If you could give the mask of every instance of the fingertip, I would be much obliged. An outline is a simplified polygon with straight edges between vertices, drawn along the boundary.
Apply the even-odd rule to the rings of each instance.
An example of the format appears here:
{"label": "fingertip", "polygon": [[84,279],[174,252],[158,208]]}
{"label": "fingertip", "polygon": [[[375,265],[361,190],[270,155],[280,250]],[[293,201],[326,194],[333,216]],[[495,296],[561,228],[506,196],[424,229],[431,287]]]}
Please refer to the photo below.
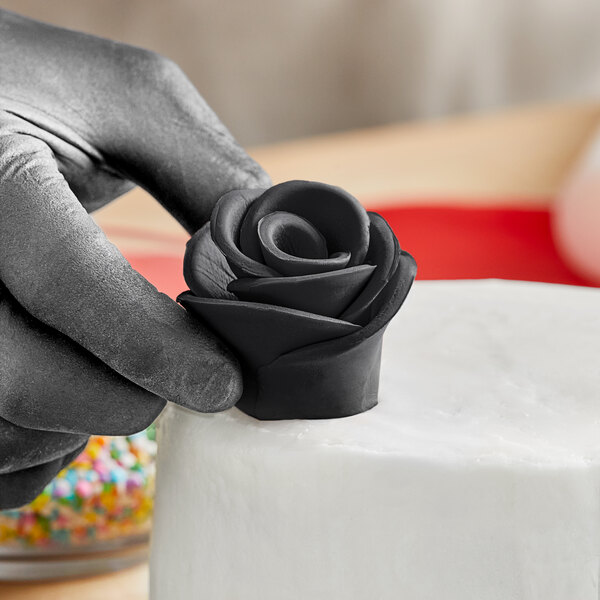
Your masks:
{"label": "fingertip", "polygon": [[211,377],[207,380],[206,385],[203,391],[203,403],[204,408],[198,408],[204,412],[220,412],[228,409],[234,406],[241,396],[243,385],[241,370],[237,361],[228,351],[218,362],[213,365]]}
{"label": "fingertip", "polygon": [[206,377],[190,385],[185,394],[173,399],[175,403],[197,412],[212,413],[224,411],[234,406],[242,395],[243,383],[241,370],[237,361],[228,351],[224,351],[221,355],[208,362],[203,362],[201,369],[207,373]]}
{"label": "fingertip", "polygon": [[239,364],[236,359],[232,358],[231,359],[222,361],[220,369],[217,374],[217,383],[214,391],[212,395],[214,399],[213,412],[220,412],[232,408],[238,401],[242,395],[243,387],[243,380],[241,370]]}
{"label": "fingertip", "polygon": [[84,449],[87,443],[87,438],[86,441],[70,452],[56,459],[31,467],[0,475],[0,510],[13,509],[19,508],[34,500],[44,489],[47,484],[65,467],[73,461]]}

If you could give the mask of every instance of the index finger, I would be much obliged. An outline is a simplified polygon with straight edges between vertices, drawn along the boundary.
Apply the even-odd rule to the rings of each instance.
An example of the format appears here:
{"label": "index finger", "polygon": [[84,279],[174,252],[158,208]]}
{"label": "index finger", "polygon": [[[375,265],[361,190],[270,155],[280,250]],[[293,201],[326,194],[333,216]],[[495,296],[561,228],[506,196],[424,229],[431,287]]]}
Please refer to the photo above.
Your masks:
{"label": "index finger", "polygon": [[12,294],[27,311],[42,322],[65,334],[129,380],[157,395],[193,409],[210,412],[224,409],[234,404],[241,393],[241,377],[236,360],[228,350],[180,307],[137,273],[109,241],[80,204],[59,172],[50,150],[42,141],[12,129],[10,120],[3,123],[0,115],[0,195],[3,203],[0,223],[0,277]]}

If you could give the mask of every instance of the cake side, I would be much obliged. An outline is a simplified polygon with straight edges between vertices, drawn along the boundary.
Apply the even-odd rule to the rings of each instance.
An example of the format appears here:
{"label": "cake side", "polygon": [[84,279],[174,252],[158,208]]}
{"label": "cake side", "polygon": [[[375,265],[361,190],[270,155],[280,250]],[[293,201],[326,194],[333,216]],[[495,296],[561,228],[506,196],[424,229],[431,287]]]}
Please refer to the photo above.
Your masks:
{"label": "cake side", "polygon": [[367,598],[532,599],[597,600],[600,521],[597,509],[600,448],[600,375],[596,366],[600,342],[599,291],[559,286],[507,282],[418,282],[404,309],[389,326],[384,347],[379,405],[364,414],[336,420],[260,422],[235,409],[218,415],[201,415],[170,406],[159,426],[158,486],[151,572],[153,598],[269,599],[360,600]]}

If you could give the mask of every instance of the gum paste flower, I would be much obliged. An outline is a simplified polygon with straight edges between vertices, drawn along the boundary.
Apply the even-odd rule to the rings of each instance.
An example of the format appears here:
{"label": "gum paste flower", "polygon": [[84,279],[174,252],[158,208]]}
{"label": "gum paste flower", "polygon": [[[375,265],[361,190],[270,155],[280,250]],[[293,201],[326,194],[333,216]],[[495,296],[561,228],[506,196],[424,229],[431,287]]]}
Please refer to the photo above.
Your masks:
{"label": "gum paste flower", "polygon": [[186,309],[197,316],[235,351],[243,368],[244,392],[236,407],[250,415],[262,420],[330,418],[343,417],[366,411],[377,403],[382,338],[385,328],[405,300],[417,272],[413,256],[402,250],[391,228],[379,214],[366,211],[354,197],[337,187],[316,182],[290,181],[267,189],[235,190],[224,195],[216,205],[210,221],[188,241],[184,262],[184,277],[190,289],[177,298]]}

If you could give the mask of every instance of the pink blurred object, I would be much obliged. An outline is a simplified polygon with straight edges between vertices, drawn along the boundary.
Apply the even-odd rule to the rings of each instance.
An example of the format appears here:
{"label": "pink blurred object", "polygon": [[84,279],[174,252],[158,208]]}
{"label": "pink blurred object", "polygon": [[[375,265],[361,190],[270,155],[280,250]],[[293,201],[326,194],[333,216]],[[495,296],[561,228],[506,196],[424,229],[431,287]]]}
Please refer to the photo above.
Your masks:
{"label": "pink blurred object", "polygon": [[600,128],[595,134],[592,141],[574,168],[556,202],[554,210],[553,229],[557,247],[570,267],[580,275],[600,285]]}

